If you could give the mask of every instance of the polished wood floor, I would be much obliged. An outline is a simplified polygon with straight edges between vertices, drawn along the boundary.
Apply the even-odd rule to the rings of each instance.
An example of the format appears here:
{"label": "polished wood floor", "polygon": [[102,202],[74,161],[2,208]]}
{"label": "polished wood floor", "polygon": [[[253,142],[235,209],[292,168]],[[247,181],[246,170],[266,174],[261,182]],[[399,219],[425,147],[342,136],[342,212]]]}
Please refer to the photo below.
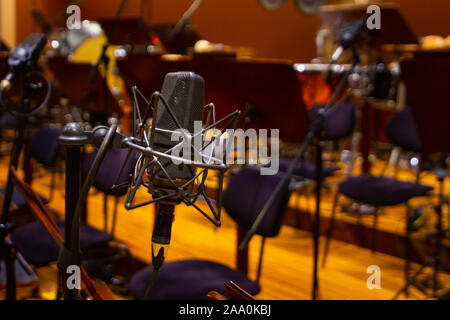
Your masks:
{"label": "polished wood floor", "polygon": [[[391,299],[399,288],[403,287],[403,260],[386,254],[374,253],[367,249],[338,241],[332,241],[327,266],[319,269],[321,299]],[[267,239],[261,279],[262,291],[257,295],[257,299],[310,299],[312,282],[312,241],[311,234],[284,225],[278,238]],[[216,228],[202,216],[193,209],[180,205],[176,209],[172,235],[172,241],[167,260],[171,261],[191,258],[206,259],[222,263],[231,267],[235,267],[236,239],[236,225],[224,212],[222,227]],[[150,244],[153,216],[153,205],[129,211],[124,210],[122,198],[117,220],[116,238],[127,245],[134,257],[146,262],[150,263]],[[88,205],[88,223],[103,229],[103,196],[92,189]],[[54,298],[54,283],[56,267],[53,265],[39,270],[38,271],[42,296],[48,299]],[[50,206],[60,213],[64,213],[64,178],[58,176],[55,193]],[[368,289],[367,284],[368,277],[367,268],[372,265],[378,265],[381,270],[381,289]],[[255,279],[260,242],[258,237],[251,242],[250,251],[250,277]],[[33,187],[37,191],[47,195],[50,181],[49,175],[41,175],[34,178]],[[4,185],[6,177],[6,161],[0,162],[0,184]],[[450,275],[441,274],[440,279],[446,288],[450,288]],[[425,299],[421,293],[412,289],[410,299]],[[140,190],[137,195],[142,199],[149,198],[145,191]],[[113,198],[109,199],[110,221],[112,216]],[[389,227],[402,229],[397,224]],[[324,202],[324,209],[331,205]],[[321,244],[325,241],[321,237]]]}

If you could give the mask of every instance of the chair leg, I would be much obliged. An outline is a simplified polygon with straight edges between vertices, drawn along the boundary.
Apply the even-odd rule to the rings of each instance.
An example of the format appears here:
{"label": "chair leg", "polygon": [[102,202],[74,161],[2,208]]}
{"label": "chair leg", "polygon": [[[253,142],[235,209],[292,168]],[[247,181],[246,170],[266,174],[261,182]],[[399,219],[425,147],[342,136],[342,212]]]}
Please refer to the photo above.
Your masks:
{"label": "chair leg", "polygon": [[326,264],[327,255],[328,255],[329,246],[334,228],[335,216],[336,210],[338,203],[339,198],[340,194],[337,190],[336,192],[333,203],[332,212],[329,227],[327,231],[326,239],[322,261],[322,267],[324,268]]}
{"label": "chair leg", "polygon": [[358,234],[360,243],[360,247],[366,248],[366,241],[363,230],[362,220],[362,216],[359,212],[357,215],[357,222]]}
{"label": "chair leg", "polygon": [[405,284],[406,286],[404,292],[406,298],[409,294],[408,289],[409,280],[410,260],[410,228],[408,227],[408,223],[411,209],[407,204],[406,209],[405,232],[406,237],[405,238],[405,264],[404,268]]}
{"label": "chair leg", "polygon": [[377,241],[377,233],[378,215],[378,209],[377,209],[374,214],[373,226],[372,231],[372,245],[371,247],[372,253],[375,253],[377,248],[376,249]]}
{"label": "chair leg", "polygon": [[50,191],[48,199],[48,203],[50,203],[53,197],[55,186],[56,168],[55,166],[51,168],[51,178]]}
{"label": "chair leg", "polygon": [[108,197],[106,193],[105,192],[103,200],[104,218],[104,231],[107,232],[108,230],[108,208],[107,203]]}
{"label": "chair leg", "polygon": [[312,228],[313,223],[312,222],[310,214],[310,209],[309,211],[310,205],[310,201],[308,192],[307,187],[302,187],[301,195],[302,193],[305,199],[306,207],[306,215],[308,226]]}
{"label": "chair leg", "polygon": [[263,257],[265,242],[266,238],[264,237],[262,237],[261,243],[260,254],[258,264],[257,275],[256,282],[259,286],[260,283],[260,280],[262,268]]}
{"label": "chair leg", "polygon": [[118,207],[119,197],[114,197],[114,207],[112,223],[111,234],[114,235],[115,235],[116,222],[117,218],[117,213]]}

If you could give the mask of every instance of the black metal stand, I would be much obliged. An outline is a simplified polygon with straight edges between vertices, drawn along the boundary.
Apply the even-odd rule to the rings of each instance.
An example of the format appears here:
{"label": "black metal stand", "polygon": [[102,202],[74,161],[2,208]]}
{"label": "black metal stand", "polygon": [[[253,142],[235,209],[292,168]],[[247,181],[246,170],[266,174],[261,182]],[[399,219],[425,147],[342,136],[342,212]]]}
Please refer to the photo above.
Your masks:
{"label": "black metal stand", "polygon": [[3,256],[5,264],[6,272],[6,300],[16,300],[16,288],[15,265],[15,260],[17,252],[15,248],[13,247],[11,243],[5,243],[3,249],[4,251]]}
{"label": "black metal stand", "polygon": [[330,99],[326,105],[320,109],[317,116],[314,120],[304,142],[298,151],[283,177],[268,199],[266,203],[242,242],[239,247],[241,251],[246,249],[249,242],[255,233],[267,212],[278,195],[282,187],[291,176],[296,164],[299,162],[307,148],[316,140],[316,190],[316,205],[315,222],[313,232],[313,257],[314,261],[313,266],[313,278],[312,299],[317,300],[319,290],[318,271],[319,237],[320,233],[320,212],[321,190],[323,175],[323,151],[321,143],[321,137],[323,136],[324,122],[330,112],[334,111],[336,101],[343,91],[346,85],[348,77],[353,71],[356,65],[360,62],[359,55],[356,48],[352,48],[353,51],[354,61],[350,69],[344,74]]}
{"label": "black metal stand", "polygon": [[320,205],[321,197],[323,162],[323,152],[321,143],[320,138],[316,145],[316,187],[315,191],[316,195],[316,210],[314,226],[313,235],[314,259],[313,274],[313,278],[312,299],[315,300],[317,299],[319,294],[318,285],[318,262],[319,248],[320,226]]}
{"label": "black metal stand", "polygon": [[[9,260],[5,258],[10,255],[11,249],[5,242],[8,231],[8,221],[9,209],[12,201],[12,197],[14,189],[12,178],[11,168],[17,168],[21,152],[24,142],[25,132],[28,121],[27,117],[18,117],[18,126],[11,153],[7,179],[0,223],[0,261],[5,261],[5,266],[8,261]],[[20,108],[20,113],[28,113],[30,110],[30,99],[33,90],[27,74],[24,82],[24,86],[21,99]],[[14,259],[12,262],[12,267],[6,266],[6,276],[7,286],[6,295],[8,300],[16,300],[14,266]]]}
{"label": "black metal stand", "polygon": [[157,279],[158,271],[162,267],[169,245],[170,245],[172,224],[174,217],[174,213],[176,202],[157,202],[155,208],[155,217],[152,238],[152,260],[153,270],[152,275],[144,295],[144,300],[149,300],[152,298]]}
{"label": "black metal stand", "polygon": [[[414,286],[425,295],[434,298],[438,298],[437,292],[440,285],[438,277],[440,267],[440,259],[442,243],[442,239],[444,236],[444,232],[442,224],[442,208],[446,201],[444,193],[444,177],[438,179],[440,185],[439,196],[439,203],[434,207],[437,215],[436,232],[431,236],[435,237],[435,244],[433,256],[428,257],[419,269],[410,277],[409,274],[409,231],[407,230],[406,256],[405,279],[405,285],[397,291],[393,298],[393,300],[397,299],[399,295],[403,293],[407,298],[409,295],[409,287]],[[432,267],[433,271],[431,275],[432,287],[431,285],[432,294],[428,295],[426,286],[418,281],[417,277],[423,272],[426,267]]]}
{"label": "black metal stand", "polygon": [[[72,266],[77,266],[79,272],[81,269],[81,257],[79,237],[79,229],[80,219],[75,214],[76,208],[80,193],[81,183],[81,150],[84,146],[87,140],[83,129],[78,123],[71,123],[66,125],[59,139],[61,144],[67,148],[66,168],[65,209],[65,226],[64,243],[61,247],[58,259],[59,285],[59,289],[63,296],[64,300],[74,300],[79,299],[79,288],[73,285],[73,277],[75,271],[67,269]],[[80,279],[77,279],[80,284]]]}

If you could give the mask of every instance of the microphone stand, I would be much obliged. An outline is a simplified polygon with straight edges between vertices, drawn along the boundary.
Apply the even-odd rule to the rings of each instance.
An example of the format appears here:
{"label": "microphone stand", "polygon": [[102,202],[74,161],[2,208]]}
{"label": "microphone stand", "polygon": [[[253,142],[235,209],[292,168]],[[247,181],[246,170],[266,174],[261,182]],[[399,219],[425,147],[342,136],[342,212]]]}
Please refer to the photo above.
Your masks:
{"label": "microphone stand", "polygon": [[[17,168],[22,148],[24,144],[25,132],[28,121],[27,116],[18,116],[18,124],[17,131],[15,136],[10,158],[10,162],[8,168],[8,173],[0,222],[0,261],[5,261],[6,275],[6,300],[16,300],[16,287],[14,263],[15,257],[15,249],[8,243],[6,243],[6,238],[8,231],[8,217],[10,205],[11,205],[14,188],[11,168]],[[24,86],[21,98],[20,107],[20,113],[28,113],[30,110],[30,100],[33,89],[28,73],[26,73],[24,81]]]}
{"label": "microphone stand", "polygon": [[[62,134],[59,139],[61,144],[67,148],[66,171],[65,212],[65,227],[64,242],[60,249],[58,260],[59,283],[58,292],[63,294],[64,300],[72,300],[79,299],[79,288],[73,287],[69,287],[68,279],[72,276],[68,274],[68,268],[71,266],[81,267],[82,260],[80,248],[80,222],[81,214],[84,208],[89,190],[93,183],[96,175],[107,151],[111,144],[117,128],[117,124],[113,124],[108,130],[102,128],[96,132],[93,136],[86,133],[81,125],[77,123],[70,123],[65,126]],[[81,149],[88,143],[94,143],[99,139],[103,139],[98,151],[98,155],[95,159],[81,189]]]}
{"label": "microphone stand", "polygon": [[[202,4],[203,0],[194,0],[194,1],[188,9],[170,32],[169,35],[169,41],[171,41],[184,29],[190,28],[190,21],[192,17],[196,12]],[[187,48],[189,44],[191,39],[187,38],[185,40],[184,38],[185,45],[185,49]]]}
{"label": "microphone stand", "polygon": [[320,212],[321,190],[323,179],[323,153],[322,140],[324,133],[324,122],[327,117],[336,107],[335,103],[338,98],[345,88],[346,83],[349,76],[353,71],[355,67],[360,61],[358,52],[356,48],[352,46],[354,61],[350,69],[344,75],[341,79],[332,96],[325,106],[320,109],[317,116],[312,123],[309,131],[306,136],[305,140],[298,151],[294,159],[278,184],[268,199],[266,203],[250,229],[239,246],[239,250],[242,251],[246,249],[250,240],[253,237],[262,221],[279,194],[283,186],[291,176],[296,164],[303,156],[308,146],[312,144],[315,139],[316,141],[315,145],[316,149],[316,176],[315,180],[316,184],[315,194],[316,200],[316,206],[315,219],[313,231],[313,257],[314,261],[313,268],[313,276],[312,299],[315,300],[318,298],[319,283],[318,278],[318,263],[319,247],[320,225]]}

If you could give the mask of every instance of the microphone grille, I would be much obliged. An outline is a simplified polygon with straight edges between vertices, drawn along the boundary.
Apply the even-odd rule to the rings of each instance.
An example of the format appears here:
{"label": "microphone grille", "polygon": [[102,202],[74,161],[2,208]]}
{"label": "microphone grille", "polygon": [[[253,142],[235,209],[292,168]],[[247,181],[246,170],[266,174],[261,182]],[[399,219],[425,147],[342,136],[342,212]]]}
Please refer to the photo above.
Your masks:
{"label": "microphone grille", "polygon": [[[174,72],[166,74],[162,88],[161,94],[173,112],[180,124],[182,128],[188,130],[190,133],[194,133],[194,121],[203,121],[204,93],[204,79],[200,76],[192,72]],[[154,124],[156,128],[174,131],[178,128],[175,122],[167,111],[162,101],[158,101],[156,113],[154,116]],[[154,143],[162,145],[170,146],[175,144],[171,140],[171,133],[158,132],[155,136]]]}

